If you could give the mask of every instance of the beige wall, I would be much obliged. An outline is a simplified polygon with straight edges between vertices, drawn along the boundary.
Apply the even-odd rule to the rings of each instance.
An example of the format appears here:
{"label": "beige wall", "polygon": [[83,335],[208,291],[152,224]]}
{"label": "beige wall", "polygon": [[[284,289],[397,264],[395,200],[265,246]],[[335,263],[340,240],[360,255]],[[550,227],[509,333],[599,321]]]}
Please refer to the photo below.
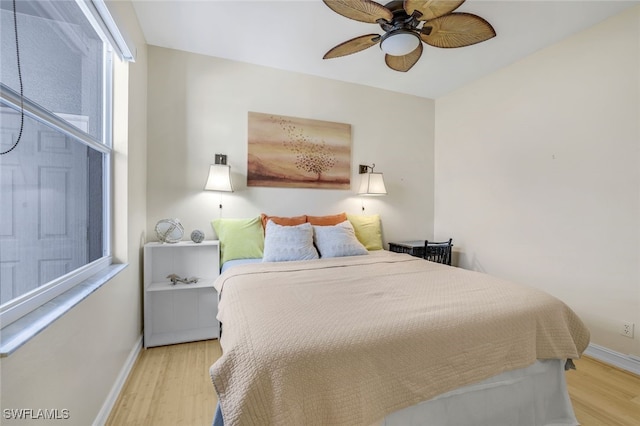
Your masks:
{"label": "beige wall", "polygon": [[[640,8],[636,7],[461,89],[436,101],[435,186],[435,232],[454,237],[462,266],[539,287],[561,298],[577,311],[591,329],[593,343],[627,354],[640,355],[640,126]],[[623,320],[636,323],[636,337],[633,341],[618,334]]]}
{"label": "beige wall", "polygon": [[[130,3],[117,1],[109,4],[118,23],[137,47],[136,64],[117,64],[114,135],[116,152],[114,156],[115,167],[114,190],[116,218],[114,253],[119,260],[130,263],[126,269],[10,356],[1,360],[1,408],[69,409],[70,419],[64,424],[85,426],[94,422],[126,361],[141,336],[142,325],[140,280],[141,268],[140,244],[146,223],[146,89],[147,72],[146,46]],[[26,424],[24,420],[12,422],[2,419],[1,424]]]}
{"label": "beige wall", "polygon": [[[365,214],[380,213],[385,240],[431,238],[433,226],[433,143],[434,101],[357,85],[153,46],[149,46],[148,199],[147,234],[155,240],[154,225],[161,218],[179,218],[185,227],[185,240],[195,228],[204,230],[207,238],[214,238],[210,221],[220,215],[218,193],[204,192],[203,187],[215,153],[227,153],[236,192],[223,194],[223,217],[253,217],[263,212],[277,215],[361,213],[362,198],[355,195],[358,181],[357,165],[376,163],[376,171],[383,172],[389,196],[364,199]],[[250,111],[347,123],[352,125],[352,190],[332,190],[246,187],[247,153],[247,115]]]}

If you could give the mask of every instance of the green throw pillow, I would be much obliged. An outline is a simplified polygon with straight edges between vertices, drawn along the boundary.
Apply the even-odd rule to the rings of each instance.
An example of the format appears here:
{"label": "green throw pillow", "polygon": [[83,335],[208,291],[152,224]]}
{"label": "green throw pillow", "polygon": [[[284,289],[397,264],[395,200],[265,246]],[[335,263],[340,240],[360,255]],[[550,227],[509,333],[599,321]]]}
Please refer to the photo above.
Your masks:
{"label": "green throw pillow", "polygon": [[212,225],[219,239],[221,248],[221,264],[234,259],[259,258],[263,258],[264,240],[264,233],[260,217],[249,219],[216,219],[212,221]]}
{"label": "green throw pillow", "polygon": [[365,246],[367,250],[382,250],[383,248],[381,230],[380,218],[378,214],[369,216],[361,215],[355,215],[347,214],[348,221],[350,221],[354,228],[357,239]]}

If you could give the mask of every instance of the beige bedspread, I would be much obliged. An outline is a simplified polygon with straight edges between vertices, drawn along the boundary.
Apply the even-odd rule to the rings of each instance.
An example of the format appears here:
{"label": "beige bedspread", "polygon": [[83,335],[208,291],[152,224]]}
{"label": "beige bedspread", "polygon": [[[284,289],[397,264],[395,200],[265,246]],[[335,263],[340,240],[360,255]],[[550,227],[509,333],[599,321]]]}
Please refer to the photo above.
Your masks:
{"label": "beige bedspread", "polygon": [[589,332],[574,312],[558,299],[538,290],[513,284],[484,274],[451,267],[396,253],[378,252],[373,255],[299,262],[265,263],[238,266],[223,273],[214,285],[221,294],[218,318],[223,324],[221,343],[223,355],[210,369],[226,425],[368,425],[393,412],[461,386],[510,370],[530,365],[537,359],[560,358],[578,358],[589,343]]}

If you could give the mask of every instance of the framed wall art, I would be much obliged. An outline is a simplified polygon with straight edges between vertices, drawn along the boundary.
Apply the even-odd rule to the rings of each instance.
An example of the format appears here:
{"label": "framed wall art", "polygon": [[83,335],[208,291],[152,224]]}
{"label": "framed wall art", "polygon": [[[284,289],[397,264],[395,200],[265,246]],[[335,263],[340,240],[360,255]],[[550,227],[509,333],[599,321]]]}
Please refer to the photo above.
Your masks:
{"label": "framed wall art", "polygon": [[247,186],[340,189],[350,189],[351,143],[351,125],[348,124],[252,112],[248,113],[248,167]]}

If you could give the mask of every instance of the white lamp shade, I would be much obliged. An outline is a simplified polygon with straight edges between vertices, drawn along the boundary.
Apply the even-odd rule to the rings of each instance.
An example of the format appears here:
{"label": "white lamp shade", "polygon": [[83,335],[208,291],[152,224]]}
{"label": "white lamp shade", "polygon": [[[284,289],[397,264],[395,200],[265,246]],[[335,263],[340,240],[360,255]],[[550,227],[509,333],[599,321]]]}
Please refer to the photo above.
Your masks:
{"label": "white lamp shade", "polygon": [[360,187],[358,191],[359,195],[373,196],[377,196],[386,195],[387,193],[383,178],[383,174],[379,173],[371,172],[372,173],[361,174],[361,180]]}
{"label": "white lamp shade", "polygon": [[215,165],[210,165],[209,175],[204,189],[214,191],[233,192],[230,174],[230,165],[221,165],[217,164]]}

